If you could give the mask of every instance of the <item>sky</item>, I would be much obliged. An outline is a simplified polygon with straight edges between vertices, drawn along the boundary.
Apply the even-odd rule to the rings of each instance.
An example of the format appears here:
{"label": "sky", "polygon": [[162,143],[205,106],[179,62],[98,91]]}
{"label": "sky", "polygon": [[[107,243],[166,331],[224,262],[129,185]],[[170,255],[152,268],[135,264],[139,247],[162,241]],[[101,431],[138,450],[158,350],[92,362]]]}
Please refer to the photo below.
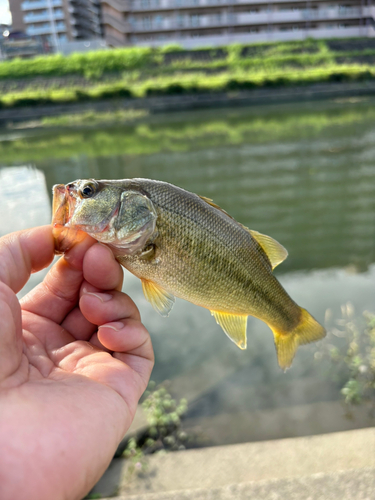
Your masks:
{"label": "sky", "polygon": [[0,0],[0,24],[9,24],[11,21],[11,16],[9,11],[9,7],[8,0]]}

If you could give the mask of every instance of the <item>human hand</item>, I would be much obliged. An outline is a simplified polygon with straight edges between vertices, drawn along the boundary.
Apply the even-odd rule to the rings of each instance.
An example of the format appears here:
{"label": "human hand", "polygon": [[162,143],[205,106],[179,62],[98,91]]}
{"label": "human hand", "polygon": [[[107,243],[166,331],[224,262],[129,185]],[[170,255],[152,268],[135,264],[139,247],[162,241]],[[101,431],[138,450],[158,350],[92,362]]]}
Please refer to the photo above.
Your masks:
{"label": "human hand", "polygon": [[118,444],[131,424],[139,398],[147,385],[153,365],[153,350],[148,332],[141,323],[139,312],[131,299],[121,292],[123,271],[108,248],[96,242],[88,236],[68,252],[51,268],[43,282],[28,294],[19,302],[15,294],[25,285],[31,273],[46,267],[53,260],[54,247],[51,227],[47,226],[10,234],[0,239],[0,494],[2,500],[27,498],[31,500],[79,500],[87,493],[103,473],[110,462]]}

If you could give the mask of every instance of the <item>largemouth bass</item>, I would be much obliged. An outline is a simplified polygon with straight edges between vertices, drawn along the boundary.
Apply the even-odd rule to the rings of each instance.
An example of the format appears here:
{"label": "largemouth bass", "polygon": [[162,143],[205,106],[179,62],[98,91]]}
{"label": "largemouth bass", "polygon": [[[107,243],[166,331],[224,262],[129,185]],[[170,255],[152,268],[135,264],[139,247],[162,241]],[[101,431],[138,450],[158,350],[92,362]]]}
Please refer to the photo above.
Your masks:
{"label": "largemouth bass", "polygon": [[263,320],[273,331],[279,366],[284,369],[290,366],[299,345],[319,340],[325,336],[325,330],[306,310],[300,307],[292,300],[272,273],[273,269],[288,256],[284,247],[272,238],[247,228],[235,220],[211,200],[164,182],[145,179],[113,180],[97,180],[89,179],[54,186],[53,221],[57,250],[65,251],[82,230],[110,247],[118,261],[141,280],[145,297],[161,315],[168,316],[177,296],[208,309],[230,339],[244,350],[247,344],[246,336],[247,316],[251,315]]}

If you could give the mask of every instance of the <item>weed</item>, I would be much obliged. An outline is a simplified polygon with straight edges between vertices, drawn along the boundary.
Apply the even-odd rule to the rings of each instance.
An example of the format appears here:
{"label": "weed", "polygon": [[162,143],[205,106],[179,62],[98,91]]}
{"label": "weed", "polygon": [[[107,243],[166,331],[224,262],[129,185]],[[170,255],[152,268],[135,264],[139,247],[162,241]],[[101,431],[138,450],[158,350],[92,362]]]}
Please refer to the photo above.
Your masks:
{"label": "weed", "polygon": [[189,438],[188,434],[181,429],[181,419],[187,410],[187,402],[184,398],[178,402],[172,398],[164,386],[160,386],[156,387],[154,382],[151,381],[147,390],[144,395],[144,400],[142,404],[148,423],[147,429],[140,436],[130,438],[123,454],[123,456],[131,460],[128,470],[130,474],[137,473],[144,473],[147,469],[147,462],[144,457],[149,453],[183,450]]}
{"label": "weed", "polygon": [[[341,307],[341,318],[333,322],[327,329],[329,337],[333,340],[317,357],[328,357],[332,364],[331,375],[341,386],[341,393],[347,405],[355,405],[364,402],[370,403],[372,412],[375,412],[375,314],[366,311],[360,316],[356,316],[353,305],[349,303]],[[330,316],[330,310],[325,316]]]}

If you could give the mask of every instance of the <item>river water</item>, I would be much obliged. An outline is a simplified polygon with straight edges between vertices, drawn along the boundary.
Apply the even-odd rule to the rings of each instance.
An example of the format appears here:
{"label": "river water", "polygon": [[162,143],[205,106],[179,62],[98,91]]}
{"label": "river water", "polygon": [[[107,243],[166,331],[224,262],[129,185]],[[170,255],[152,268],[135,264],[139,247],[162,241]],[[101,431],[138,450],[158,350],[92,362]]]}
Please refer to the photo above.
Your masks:
{"label": "river water", "polygon": [[[49,222],[51,215],[51,188],[54,183],[66,183],[77,178],[114,178],[147,177],[166,181],[210,198],[246,226],[274,237],[288,249],[290,257],[275,270],[278,278],[294,300],[323,322],[328,308],[333,317],[340,317],[341,305],[351,302],[359,315],[365,310],[375,311],[375,101],[371,99],[351,99],[299,105],[212,110],[149,116],[132,123],[87,127],[0,129],[0,178],[2,186],[0,236],[15,230]],[[153,340],[156,362],[152,378],[157,382],[169,380],[173,396],[189,398],[189,410],[185,425],[192,432],[199,432],[203,443],[217,444],[311,434],[371,425],[375,422],[363,412],[348,420],[341,402],[340,389],[345,380],[338,380],[320,359],[320,351],[336,340],[329,337],[321,343],[300,348],[292,368],[284,374],[277,366],[272,334],[266,325],[250,316],[248,322],[248,350],[243,352],[227,339],[208,311],[178,299],[169,319],[161,318],[144,299],[139,280],[127,272],[123,289],[135,300]],[[44,276],[39,272],[21,293],[25,293]]]}

